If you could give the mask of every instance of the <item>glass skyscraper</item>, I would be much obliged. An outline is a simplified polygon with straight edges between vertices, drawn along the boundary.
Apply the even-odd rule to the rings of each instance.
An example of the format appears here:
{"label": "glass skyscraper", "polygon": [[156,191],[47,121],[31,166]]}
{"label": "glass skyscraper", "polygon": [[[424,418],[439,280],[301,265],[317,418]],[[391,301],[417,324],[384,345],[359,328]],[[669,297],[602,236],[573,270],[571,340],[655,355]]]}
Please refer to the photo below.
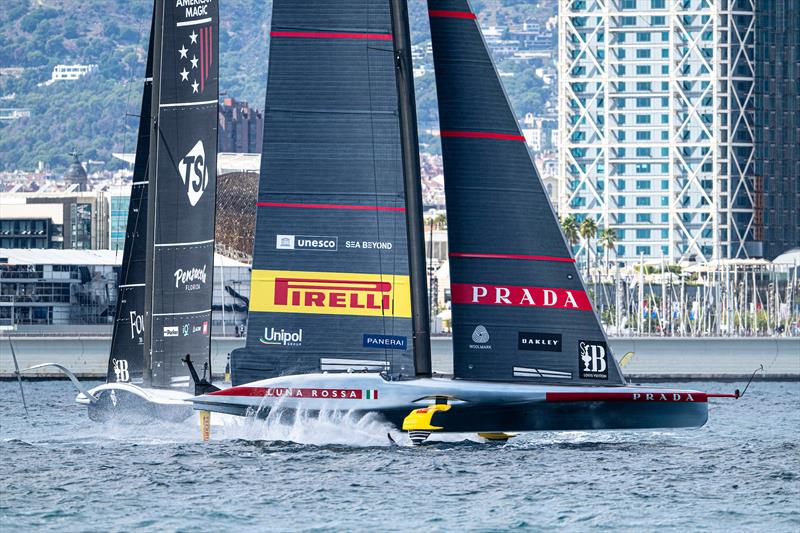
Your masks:
{"label": "glass skyscraper", "polygon": [[560,0],[559,63],[560,190],[559,207],[560,214],[594,218],[600,228],[614,228],[618,237],[615,256],[622,261],[651,260],[683,261],[749,257],[757,251],[753,245],[756,196],[754,176],[754,71],[755,15],[751,0]]}
{"label": "glass skyscraper", "polygon": [[800,4],[797,0],[758,0],[756,15],[756,153],[755,170],[757,187],[756,232],[755,238],[763,247],[764,256],[771,259],[787,250],[800,245]]}

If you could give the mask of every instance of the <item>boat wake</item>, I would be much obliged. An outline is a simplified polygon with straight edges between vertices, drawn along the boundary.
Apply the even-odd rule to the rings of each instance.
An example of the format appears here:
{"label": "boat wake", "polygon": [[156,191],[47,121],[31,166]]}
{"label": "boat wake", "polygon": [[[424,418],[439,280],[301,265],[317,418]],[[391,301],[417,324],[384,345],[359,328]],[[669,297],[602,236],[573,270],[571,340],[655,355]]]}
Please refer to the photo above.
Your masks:
{"label": "boat wake", "polygon": [[226,417],[220,426],[216,426],[213,421],[217,414],[212,415],[212,440],[224,440],[235,439],[253,441],[291,442],[299,444],[320,446],[331,445],[341,445],[359,447],[390,446],[393,442],[400,445],[410,445],[408,438],[376,414],[365,414],[344,410],[309,411],[274,408],[266,418],[254,416],[240,417]]}

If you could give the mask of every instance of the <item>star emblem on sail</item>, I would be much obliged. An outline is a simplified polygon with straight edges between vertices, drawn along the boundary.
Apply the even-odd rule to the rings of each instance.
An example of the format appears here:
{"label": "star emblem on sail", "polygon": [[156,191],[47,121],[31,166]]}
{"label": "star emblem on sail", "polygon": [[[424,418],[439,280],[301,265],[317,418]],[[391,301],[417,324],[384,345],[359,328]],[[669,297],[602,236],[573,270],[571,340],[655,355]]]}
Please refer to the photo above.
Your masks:
{"label": "star emblem on sail", "polygon": [[187,36],[189,41],[182,44],[178,50],[180,71],[176,74],[180,75],[180,81],[189,83],[193,94],[203,94],[206,83],[210,76],[211,67],[213,63],[213,26],[211,24],[198,28],[193,28]]}

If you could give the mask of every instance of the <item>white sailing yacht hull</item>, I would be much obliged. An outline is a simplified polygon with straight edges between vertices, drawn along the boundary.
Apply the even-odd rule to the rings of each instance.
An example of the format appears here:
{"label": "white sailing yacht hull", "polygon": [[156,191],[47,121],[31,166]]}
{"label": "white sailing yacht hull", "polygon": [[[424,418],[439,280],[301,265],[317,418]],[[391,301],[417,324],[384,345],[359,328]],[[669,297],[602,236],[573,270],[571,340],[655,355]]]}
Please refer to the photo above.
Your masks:
{"label": "white sailing yacht hull", "polygon": [[85,394],[79,393],[75,402],[87,406],[90,419],[97,422],[112,421],[146,422],[157,420],[179,422],[189,418],[193,412],[191,400],[193,396],[187,392],[175,390],[145,388],[129,383],[117,382],[119,383],[107,383],[88,390],[98,400],[93,403]]}
{"label": "white sailing yacht hull", "polygon": [[630,386],[612,387],[563,386],[520,383],[473,381],[437,378],[390,381],[375,373],[350,373],[332,374],[318,373],[270,378],[191,398],[195,409],[239,415],[266,416],[276,408],[290,415],[301,410],[306,414],[323,411],[342,410],[364,414],[377,413],[399,428],[412,410],[447,401],[451,408],[434,414],[430,423],[445,432],[510,432],[556,430],[623,429],[701,427],[707,420],[707,394],[699,391]]}

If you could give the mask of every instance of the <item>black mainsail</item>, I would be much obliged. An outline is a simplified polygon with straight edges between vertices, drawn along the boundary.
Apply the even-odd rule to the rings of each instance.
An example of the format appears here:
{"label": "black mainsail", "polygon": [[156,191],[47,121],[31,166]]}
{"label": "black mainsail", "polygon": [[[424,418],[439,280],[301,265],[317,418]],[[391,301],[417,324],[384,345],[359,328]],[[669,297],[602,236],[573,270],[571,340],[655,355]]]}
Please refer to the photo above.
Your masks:
{"label": "black mainsail", "polygon": [[[394,377],[413,377],[417,371],[414,358],[415,342],[412,321],[412,283],[424,283],[424,275],[411,280],[410,271],[406,192],[404,184],[404,155],[416,150],[401,140],[401,118],[404,108],[398,98],[398,83],[411,77],[398,78],[396,68],[410,68],[410,60],[396,61],[394,26],[389,0],[359,0],[344,2],[274,0],[273,8],[262,158],[247,340],[246,347],[232,354],[232,378],[234,385],[285,374],[358,370],[385,371]],[[423,332],[420,361],[430,360]],[[403,93],[403,103],[413,102],[413,91]],[[406,48],[397,54],[398,59],[409,53]]]}
{"label": "black mainsail", "polygon": [[150,140],[149,193],[147,236],[147,259],[145,313],[144,384],[158,388],[181,388],[190,386],[189,372],[180,360],[188,354],[196,361],[208,361],[210,352],[210,339],[214,237],[218,106],[218,0],[164,2],[158,0],[156,4],[153,71],[154,75],[152,106],[153,127]]}
{"label": "black mainsail", "polygon": [[151,101],[153,62],[153,27],[151,23],[147,57],[140,110],[136,150],[122,262],[118,286],[117,304],[107,374],[107,382],[123,382],[142,383],[143,364],[145,281],[147,204],[149,152],[151,119]]}
{"label": "black mainsail", "polygon": [[553,383],[620,384],[625,381],[610,351],[605,334],[593,309],[505,93],[467,0],[428,0],[438,99],[448,217],[455,377],[478,380],[533,381]]}
{"label": "black mainsail", "polygon": [[194,408],[243,416],[266,416],[276,410],[303,410],[311,415],[335,408],[358,415],[376,414],[406,432],[417,445],[433,431],[494,433],[490,438],[506,439],[517,431],[699,427],[708,419],[707,398],[740,395],[626,386],[584,288],[466,0],[433,0],[430,12],[440,112],[450,238],[455,364],[455,379],[430,379],[425,350],[410,351],[424,343],[427,330],[416,313],[425,302],[414,282],[421,257],[416,175],[411,159],[416,150],[410,82],[405,0],[359,0],[333,5],[321,0],[300,3],[278,0],[274,4],[271,55],[247,346],[232,353],[233,387],[190,398]]}

